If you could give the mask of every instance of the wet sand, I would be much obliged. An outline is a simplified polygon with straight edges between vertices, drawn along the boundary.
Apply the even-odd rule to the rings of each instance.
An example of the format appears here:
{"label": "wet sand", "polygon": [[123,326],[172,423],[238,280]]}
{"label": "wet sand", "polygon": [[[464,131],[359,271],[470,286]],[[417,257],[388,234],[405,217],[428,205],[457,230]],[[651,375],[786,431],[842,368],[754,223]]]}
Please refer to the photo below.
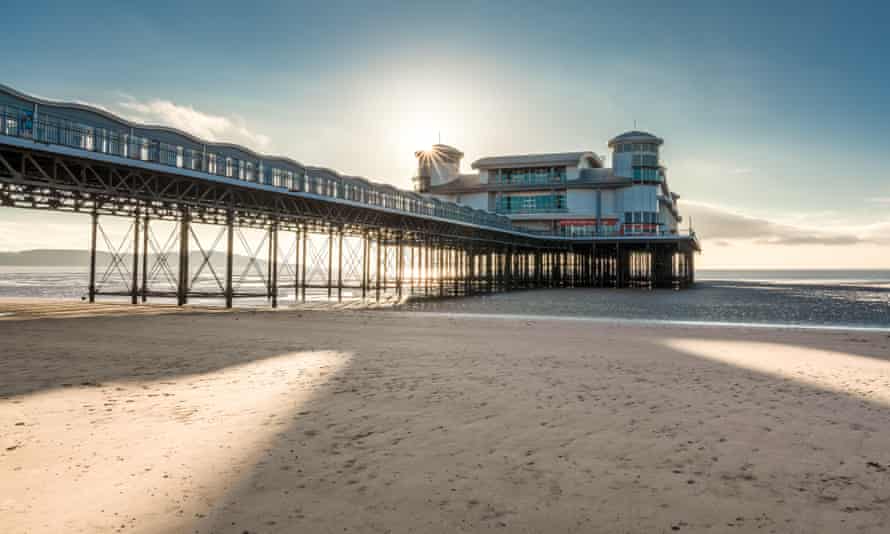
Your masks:
{"label": "wet sand", "polygon": [[890,341],[888,333],[604,324],[578,321],[464,318],[379,311],[301,311],[157,314],[0,320],[0,529],[4,532],[469,532],[491,530],[518,532],[886,532],[890,527]]}

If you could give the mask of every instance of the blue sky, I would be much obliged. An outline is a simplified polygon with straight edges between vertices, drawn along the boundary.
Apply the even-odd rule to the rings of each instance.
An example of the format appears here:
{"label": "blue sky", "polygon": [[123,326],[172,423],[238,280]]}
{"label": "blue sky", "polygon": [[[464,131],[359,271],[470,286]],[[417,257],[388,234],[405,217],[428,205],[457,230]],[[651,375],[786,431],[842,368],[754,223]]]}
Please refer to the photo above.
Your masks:
{"label": "blue sky", "polygon": [[[703,258],[704,265],[735,266],[752,246],[773,246],[773,258],[820,258],[822,246],[869,258],[849,266],[890,267],[890,185],[883,161],[890,153],[890,41],[885,30],[890,6],[876,2],[642,2],[623,3],[455,2],[255,2],[250,4],[221,2],[111,2],[17,2],[4,8],[2,83],[48,98],[92,102],[138,119],[193,127],[203,134],[407,187],[414,165],[412,150],[434,143],[437,136],[467,153],[466,164],[484,155],[591,149],[603,155],[609,138],[636,125],[664,137],[670,184],[706,226],[700,230],[712,242]],[[839,245],[835,235],[854,237],[855,246]],[[0,211],[0,223],[22,217]]]}

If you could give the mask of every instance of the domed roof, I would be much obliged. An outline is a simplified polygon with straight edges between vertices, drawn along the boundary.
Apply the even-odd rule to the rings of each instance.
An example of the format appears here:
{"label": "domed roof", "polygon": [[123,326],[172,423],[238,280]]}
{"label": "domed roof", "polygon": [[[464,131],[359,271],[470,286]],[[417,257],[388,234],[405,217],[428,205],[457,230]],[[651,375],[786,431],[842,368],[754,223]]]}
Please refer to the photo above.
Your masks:
{"label": "domed roof", "polygon": [[461,151],[451,146],[442,144],[435,144],[428,150],[419,150],[415,152],[415,157],[419,158],[424,155],[430,155],[439,159],[454,161],[459,161],[464,155]]}
{"label": "domed roof", "polygon": [[608,146],[611,147],[616,143],[625,142],[647,142],[651,143],[653,142],[659,145],[663,144],[663,139],[660,138],[650,133],[637,130],[633,130],[621,134],[613,138],[609,141]]}

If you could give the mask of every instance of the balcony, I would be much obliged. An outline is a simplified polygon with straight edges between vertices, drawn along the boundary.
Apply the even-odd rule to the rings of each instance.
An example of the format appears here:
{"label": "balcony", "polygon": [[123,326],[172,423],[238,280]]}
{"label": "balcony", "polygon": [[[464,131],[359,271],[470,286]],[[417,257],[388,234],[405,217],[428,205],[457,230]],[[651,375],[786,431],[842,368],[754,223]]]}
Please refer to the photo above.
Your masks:
{"label": "balcony", "polygon": [[507,175],[499,174],[493,174],[490,178],[490,183],[498,185],[536,185],[557,186],[566,184],[566,176],[564,172],[560,173],[542,173],[530,172],[528,173],[515,173]]}
{"label": "balcony", "polygon": [[509,206],[511,207],[497,206],[495,213],[503,215],[512,215],[535,214],[565,213],[569,211],[567,207],[530,206]]}

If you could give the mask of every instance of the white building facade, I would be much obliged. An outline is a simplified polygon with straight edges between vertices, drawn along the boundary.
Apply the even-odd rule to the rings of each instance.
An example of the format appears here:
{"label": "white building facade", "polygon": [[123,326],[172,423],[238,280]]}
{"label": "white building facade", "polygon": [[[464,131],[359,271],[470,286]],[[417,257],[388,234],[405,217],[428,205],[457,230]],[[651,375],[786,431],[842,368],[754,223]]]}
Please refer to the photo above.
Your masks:
{"label": "white building facade", "polygon": [[459,174],[459,166],[464,153],[447,145],[434,145],[430,151],[417,151],[418,173],[414,179],[417,192],[463,205],[507,216],[515,225],[529,230],[568,236],[608,237],[677,234],[681,220],[677,207],[678,195],[670,191],[659,153],[664,140],[646,132],[630,131],[610,139],[608,146],[612,153],[613,168],[604,168],[602,158],[592,151],[488,157],[472,162],[473,174]]}

